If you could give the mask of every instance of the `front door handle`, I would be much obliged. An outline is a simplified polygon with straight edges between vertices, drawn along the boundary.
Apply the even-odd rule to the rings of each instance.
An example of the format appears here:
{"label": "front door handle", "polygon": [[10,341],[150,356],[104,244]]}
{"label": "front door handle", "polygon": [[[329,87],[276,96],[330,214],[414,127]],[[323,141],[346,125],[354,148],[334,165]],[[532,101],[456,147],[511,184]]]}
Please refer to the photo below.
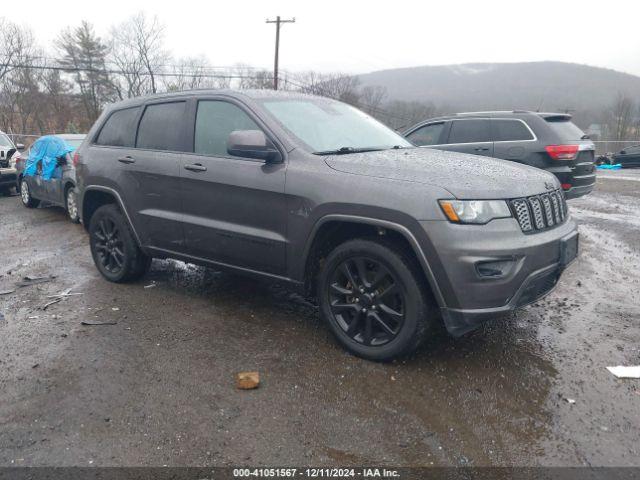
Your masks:
{"label": "front door handle", "polygon": [[487,147],[479,147],[474,149],[476,151],[489,151],[489,148]]}
{"label": "front door handle", "polygon": [[122,157],[118,158],[118,162],[126,164],[131,164],[135,163],[135,159],[133,157],[129,156],[124,156],[126,157]]}
{"label": "front door handle", "polygon": [[187,170],[196,172],[205,171],[207,170],[207,168],[201,164],[197,163],[195,164],[189,164],[184,166],[185,169]]}

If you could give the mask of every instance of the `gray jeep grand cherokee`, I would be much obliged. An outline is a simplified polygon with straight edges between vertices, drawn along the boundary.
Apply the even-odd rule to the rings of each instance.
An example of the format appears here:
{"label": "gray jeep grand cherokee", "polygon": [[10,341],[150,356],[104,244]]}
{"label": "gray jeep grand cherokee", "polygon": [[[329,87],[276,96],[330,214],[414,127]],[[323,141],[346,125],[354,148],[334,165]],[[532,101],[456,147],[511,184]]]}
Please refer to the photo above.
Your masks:
{"label": "gray jeep grand cherokee", "polygon": [[501,160],[474,157],[472,163],[465,154],[415,148],[402,137],[355,108],[327,98],[268,91],[215,91],[182,92],[128,100],[107,108],[76,153],[80,215],[90,234],[91,251],[98,270],[110,281],[125,282],[144,275],[153,257],[171,258],[275,279],[297,285],[317,300],[323,317],[341,344],[354,353],[369,359],[384,360],[414,351],[442,320],[450,333],[459,336],[498,314],[533,302],[553,289],[565,267],[577,256],[578,234],[557,179],[546,171]]}

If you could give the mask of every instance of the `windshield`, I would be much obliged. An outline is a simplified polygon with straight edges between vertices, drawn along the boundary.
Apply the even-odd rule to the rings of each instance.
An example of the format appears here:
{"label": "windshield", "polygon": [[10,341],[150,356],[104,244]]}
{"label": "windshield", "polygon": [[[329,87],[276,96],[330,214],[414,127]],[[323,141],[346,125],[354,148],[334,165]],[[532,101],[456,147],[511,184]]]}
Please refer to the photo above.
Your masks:
{"label": "windshield", "polygon": [[14,148],[14,146],[8,136],[3,133],[0,133],[0,147],[5,147]]}
{"label": "windshield", "polygon": [[297,99],[265,99],[261,101],[264,106],[276,119],[281,125],[303,142],[315,153],[333,152],[343,149],[341,153],[349,153],[350,151],[384,149],[396,147],[413,147],[404,138],[368,115],[351,106],[334,100],[318,98],[299,98]]}

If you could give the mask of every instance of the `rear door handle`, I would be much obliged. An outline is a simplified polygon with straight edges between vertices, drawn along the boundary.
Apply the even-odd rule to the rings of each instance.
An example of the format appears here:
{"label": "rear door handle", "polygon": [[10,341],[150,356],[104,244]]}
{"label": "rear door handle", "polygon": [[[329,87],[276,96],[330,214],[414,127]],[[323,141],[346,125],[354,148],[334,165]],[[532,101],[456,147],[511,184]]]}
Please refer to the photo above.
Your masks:
{"label": "rear door handle", "polygon": [[488,151],[491,150],[487,147],[479,147],[474,149],[476,151]]}
{"label": "rear door handle", "polygon": [[191,171],[198,172],[207,170],[207,167],[206,167],[201,164],[198,163],[194,164],[189,164],[184,166],[185,169]]}
{"label": "rear door handle", "polygon": [[126,164],[130,164],[135,163],[135,159],[133,157],[129,156],[124,156],[126,157],[122,157],[118,158],[118,162]]}

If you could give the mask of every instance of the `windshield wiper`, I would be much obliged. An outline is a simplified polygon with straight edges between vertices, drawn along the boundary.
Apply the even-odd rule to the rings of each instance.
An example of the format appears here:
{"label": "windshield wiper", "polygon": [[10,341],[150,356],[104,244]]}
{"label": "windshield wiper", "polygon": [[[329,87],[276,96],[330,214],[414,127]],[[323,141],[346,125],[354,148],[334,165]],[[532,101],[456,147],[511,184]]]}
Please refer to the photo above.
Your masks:
{"label": "windshield wiper", "polygon": [[385,150],[382,148],[378,148],[370,147],[362,148],[350,147],[342,147],[338,149],[334,150],[321,151],[313,152],[314,154],[319,155],[342,155],[346,154],[359,153]]}

